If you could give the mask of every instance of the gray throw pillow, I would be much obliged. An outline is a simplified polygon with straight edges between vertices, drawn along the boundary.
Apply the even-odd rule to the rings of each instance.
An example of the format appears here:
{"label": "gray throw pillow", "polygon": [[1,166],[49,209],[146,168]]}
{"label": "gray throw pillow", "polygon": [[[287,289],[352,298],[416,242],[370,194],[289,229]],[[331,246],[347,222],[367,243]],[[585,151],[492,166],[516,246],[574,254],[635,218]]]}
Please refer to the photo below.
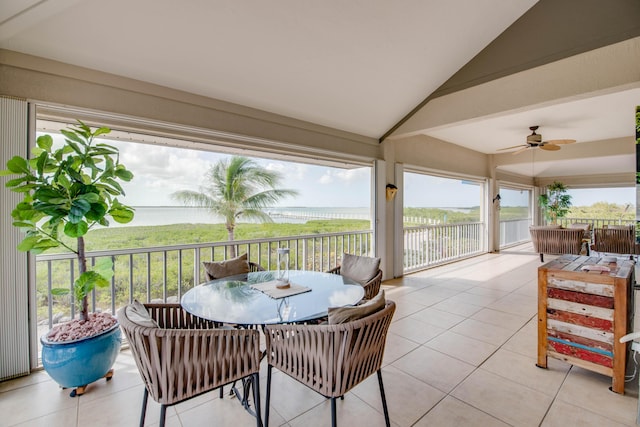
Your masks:
{"label": "gray throw pillow", "polygon": [[363,285],[373,278],[378,273],[380,262],[380,258],[374,257],[357,256],[345,253],[343,255],[340,271],[340,274],[353,280]]}
{"label": "gray throw pillow", "polygon": [[247,259],[247,255],[246,253],[242,255],[228,260],[217,262],[202,262],[208,274],[215,279],[247,273],[249,272],[249,265]]}
{"label": "gray throw pillow", "polygon": [[137,300],[134,300],[132,304],[128,305],[125,309],[126,317],[132,322],[140,326],[157,328],[159,327],[156,321],[152,319],[148,311],[144,305]]}
{"label": "gray throw pillow", "polygon": [[372,299],[360,305],[353,306],[333,307],[328,307],[328,324],[339,324],[360,319],[376,312],[384,308],[386,302],[385,297],[384,290],[381,289],[377,295]]}

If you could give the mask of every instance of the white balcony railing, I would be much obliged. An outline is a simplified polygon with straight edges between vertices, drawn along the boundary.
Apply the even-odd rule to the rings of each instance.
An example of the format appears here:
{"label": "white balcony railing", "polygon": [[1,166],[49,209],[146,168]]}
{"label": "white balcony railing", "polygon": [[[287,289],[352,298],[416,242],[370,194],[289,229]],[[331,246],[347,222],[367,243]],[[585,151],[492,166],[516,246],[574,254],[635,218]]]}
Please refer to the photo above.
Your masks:
{"label": "white balcony railing", "polygon": [[522,219],[502,220],[500,222],[500,248],[504,248],[528,241],[530,240],[529,227],[532,222],[531,218]]}
{"label": "white balcony railing", "polygon": [[404,228],[404,251],[403,268],[405,273],[419,270],[483,253],[485,249],[485,224],[480,222],[466,223],[439,225],[413,226]]}

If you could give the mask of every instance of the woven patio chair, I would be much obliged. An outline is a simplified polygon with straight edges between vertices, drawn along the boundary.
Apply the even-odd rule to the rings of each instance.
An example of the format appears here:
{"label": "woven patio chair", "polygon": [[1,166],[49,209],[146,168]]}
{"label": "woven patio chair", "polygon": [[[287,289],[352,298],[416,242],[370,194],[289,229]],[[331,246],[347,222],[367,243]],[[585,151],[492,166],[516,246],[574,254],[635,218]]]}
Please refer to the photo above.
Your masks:
{"label": "woven patio chair", "polygon": [[[371,299],[379,292],[382,281],[383,272],[379,268],[377,274],[371,279],[367,282],[362,285],[364,287],[365,291],[364,299]],[[340,275],[341,273],[341,266],[339,266],[327,271],[327,273],[337,274]]]}
{"label": "woven patio chair", "polygon": [[[121,327],[128,340],[130,348],[145,386],[140,422],[140,426],[144,425],[147,403],[149,395],[161,405],[160,426],[164,426],[167,407],[184,401],[246,377],[251,377],[257,427],[261,426],[259,387],[259,375],[261,352],[259,346],[260,337],[258,331],[242,329],[216,329],[213,322],[196,317],[183,310],[179,304],[144,304],[151,318],[140,320],[136,313],[132,314],[126,307],[119,310],[118,319]],[[149,325],[155,322],[157,326]]]}
{"label": "woven patio chair", "polygon": [[604,254],[619,254],[628,255],[632,258],[636,254],[635,233],[635,225],[629,226],[611,226],[603,228],[594,228],[594,242],[591,247],[592,250]]}
{"label": "woven patio chair", "polygon": [[336,398],[341,397],[372,374],[377,373],[386,425],[390,427],[390,422],[382,378],[381,369],[387,333],[395,308],[395,302],[387,300],[383,309],[360,319],[339,324],[317,325],[287,324],[265,326],[267,361],[268,365],[265,418],[265,426],[268,427],[270,406],[272,367],[277,369],[327,398],[331,398],[331,426],[336,427]]}

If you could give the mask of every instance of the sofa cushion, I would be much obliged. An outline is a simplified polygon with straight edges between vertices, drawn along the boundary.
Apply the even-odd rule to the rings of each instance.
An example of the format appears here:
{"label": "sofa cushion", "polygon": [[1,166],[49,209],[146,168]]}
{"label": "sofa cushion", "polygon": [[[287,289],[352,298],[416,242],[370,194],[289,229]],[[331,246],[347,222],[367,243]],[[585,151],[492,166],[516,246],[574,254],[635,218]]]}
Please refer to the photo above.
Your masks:
{"label": "sofa cushion", "polygon": [[385,307],[385,296],[384,291],[382,288],[377,295],[373,299],[366,301],[361,305],[337,307],[328,307],[328,324],[338,324],[356,320],[363,318],[380,310]]}
{"label": "sofa cushion", "polygon": [[136,299],[133,303],[128,305],[125,309],[125,313],[128,319],[132,322],[140,326],[157,328],[159,327],[157,323],[150,315],[148,311],[144,305]]}
{"label": "sofa cushion", "polygon": [[202,262],[208,274],[215,279],[247,273],[249,272],[249,265],[247,261],[247,255],[246,253],[235,258],[230,259],[218,262]]}
{"label": "sofa cushion", "polygon": [[363,256],[358,256],[345,253],[344,252],[340,269],[340,274],[353,280],[363,285],[373,278],[378,273],[380,262],[380,258],[367,257]]}

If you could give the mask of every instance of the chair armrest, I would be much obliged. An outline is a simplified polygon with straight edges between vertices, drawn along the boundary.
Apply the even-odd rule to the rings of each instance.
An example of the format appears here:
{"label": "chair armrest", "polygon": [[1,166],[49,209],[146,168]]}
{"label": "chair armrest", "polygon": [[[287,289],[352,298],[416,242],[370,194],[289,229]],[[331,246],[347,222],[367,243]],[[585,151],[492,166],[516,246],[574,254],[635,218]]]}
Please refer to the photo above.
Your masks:
{"label": "chair armrest", "polygon": [[334,268],[327,271],[327,273],[336,274],[338,274],[339,275],[341,270],[341,266],[338,266]]}
{"label": "chair armrest", "polygon": [[363,285],[365,290],[365,294],[364,299],[373,299],[379,292],[382,281],[383,272],[379,269],[377,273],[373,278]]}

